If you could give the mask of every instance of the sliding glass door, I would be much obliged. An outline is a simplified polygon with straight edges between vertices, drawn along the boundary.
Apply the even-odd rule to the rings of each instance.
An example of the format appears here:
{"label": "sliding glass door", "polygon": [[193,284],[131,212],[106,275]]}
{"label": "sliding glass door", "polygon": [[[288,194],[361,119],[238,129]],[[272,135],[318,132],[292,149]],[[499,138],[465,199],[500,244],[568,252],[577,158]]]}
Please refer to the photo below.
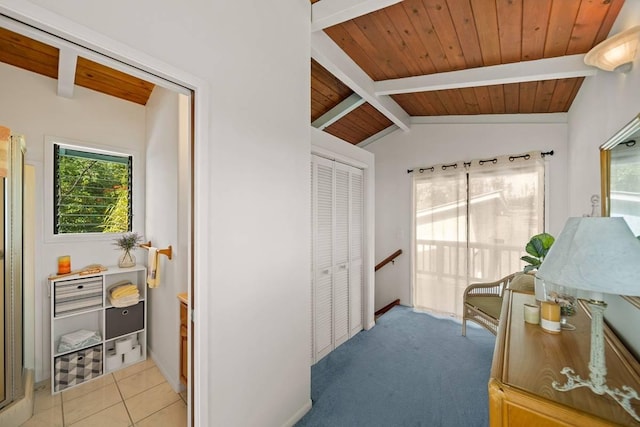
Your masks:
{"label": "sliding glass door", "polygon": [[519,259],[530,236],[544,231],[544,164],[539,153],[531,153],[524,156],[499,158],[434,166],[430,168],[424,168],[414,176],[414,227],[415,233],[413,295],[414,307],[449,315],[462,316],[462,294],[469,283],[493,281],[522,269]]}
{"label": "sliding glass door", "polygon": [[466,176],[454,170],[440,174],[431,174],[428,179],[415,179],[414,184],[415,210],[415,249],[414,306],[421,308],[433,307],[442,312],[455,312],[456,290],[465,285],[466,259],[467,213]]}

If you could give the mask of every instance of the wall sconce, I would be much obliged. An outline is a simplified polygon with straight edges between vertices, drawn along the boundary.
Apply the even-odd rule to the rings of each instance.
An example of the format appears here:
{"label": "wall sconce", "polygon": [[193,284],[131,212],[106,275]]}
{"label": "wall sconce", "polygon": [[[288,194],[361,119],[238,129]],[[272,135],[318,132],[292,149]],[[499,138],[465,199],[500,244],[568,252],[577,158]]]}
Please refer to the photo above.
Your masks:
{"label": "wall sconce", "polygon": [[626,73],[631,70],[632,64],[636,54],[640,37],[640,26],[635,26],[605,40],[594,47],[585,55],[584,60],[585,64],[597,67],[606,71],[613,71]]}

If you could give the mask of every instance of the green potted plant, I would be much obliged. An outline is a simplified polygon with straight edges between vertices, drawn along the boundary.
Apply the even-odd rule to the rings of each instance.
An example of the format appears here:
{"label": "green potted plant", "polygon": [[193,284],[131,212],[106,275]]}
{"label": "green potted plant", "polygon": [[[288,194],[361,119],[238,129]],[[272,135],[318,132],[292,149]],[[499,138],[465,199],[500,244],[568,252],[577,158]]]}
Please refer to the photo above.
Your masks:
{"label": "green potted plant", "polygon": [[541,233],[531,237],[525,248],[526,251],[529,255],[522,256],[520,259],[528,263],[524,268],[524,273],[537,269],[541,264],[555,240],[553,236],[547,233]]}
{"label": "green potted plant", "polygon": [[[531,237],[525,248],[526,252],[530,255],[521,256],[521,260],[529,263],[523,268],[525,273],[538,269],[544,260],[555,240],[553,236],[547,233],[541,233]],[[560,305],[561,309],[561,313],[566,323],[566,316],[572,315],[575,311],[574,302],[575,304],[575,297],[555,289],[552,285],[549,290],[546,285],[539,279],[535,277],[535,289],[536,299],[543,301],[548,300],[552,301]]]}
{"label": "green potted plant", "polygon": [[[533,274],[532,272],[538,269],[542,263],[550,248],[555,241],[554,237],[547,233],[540,233],[531,237],[525,248],[528,255],[522,256],[520,259],[528,264],[524,266],[523,272]],[[537,301],[545,301],[547,298],[547,294],[545,285],[543,281],[534,276],[534,282],[535,296]]]}
{"label": "green potted plant", "polygon": [[131,232],[129,233],[125,233],[116,239],[114,244],[124,252],[121,255],[118,260],[118,267],[125,268],[132,267],[136,265],[136,261],[135,256],[130,252],[137,248],[140,243],[142,243],[143,239],[141,235],[135,232]]}

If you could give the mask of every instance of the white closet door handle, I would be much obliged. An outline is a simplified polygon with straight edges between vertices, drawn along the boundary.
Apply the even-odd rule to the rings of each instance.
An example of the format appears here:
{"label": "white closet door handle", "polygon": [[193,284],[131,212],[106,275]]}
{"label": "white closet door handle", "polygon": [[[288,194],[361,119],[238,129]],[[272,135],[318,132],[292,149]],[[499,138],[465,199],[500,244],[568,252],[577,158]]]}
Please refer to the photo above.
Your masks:
{"label": "white closet door handle", "polygon": [[330,269],[328,268],[323,270],[322,269],[321,274],[325,274],[326,275],[330,273]]}
{"label": "white closet door handle", "polygon": [[345,262],[343,265],[342,263],[339,267],[340,270],[347,270],[347,265]]}

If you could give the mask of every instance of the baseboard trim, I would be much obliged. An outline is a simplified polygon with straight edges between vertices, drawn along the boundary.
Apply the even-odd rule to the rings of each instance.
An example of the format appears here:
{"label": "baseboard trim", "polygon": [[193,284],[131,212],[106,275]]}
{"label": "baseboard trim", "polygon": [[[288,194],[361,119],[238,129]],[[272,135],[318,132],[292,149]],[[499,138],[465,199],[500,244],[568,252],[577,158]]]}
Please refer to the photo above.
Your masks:
{"label": "baseboard trim", "polygon": [[365,330],[369,330],[373,328],[376,325],[375,320],[365,326]]}
{"label": "baseboard trim", "polygon": [[399,305],[400,305],[400,299],[397,299],[383,307],[377,311],[375,313],[376,318],[377,317],[382,315],[393,308],[394,306]]}
{"label": "baseboard trim", "polygon": [[155,356],[155,354],[151,348],[147,346],[147,356],[151,358],[154,362],[169,384],[173,390],[177,393],[183,392],[185,388],[178,378],[174,378],[166,368],[163,365],[159,363],[159,358]]}
{"label": "baseboard trim", "polygon": [[312,407],[312,403],[311,399],[308,399],[302,407],[297,411],[284,423],[282,427],[293,427]]}

